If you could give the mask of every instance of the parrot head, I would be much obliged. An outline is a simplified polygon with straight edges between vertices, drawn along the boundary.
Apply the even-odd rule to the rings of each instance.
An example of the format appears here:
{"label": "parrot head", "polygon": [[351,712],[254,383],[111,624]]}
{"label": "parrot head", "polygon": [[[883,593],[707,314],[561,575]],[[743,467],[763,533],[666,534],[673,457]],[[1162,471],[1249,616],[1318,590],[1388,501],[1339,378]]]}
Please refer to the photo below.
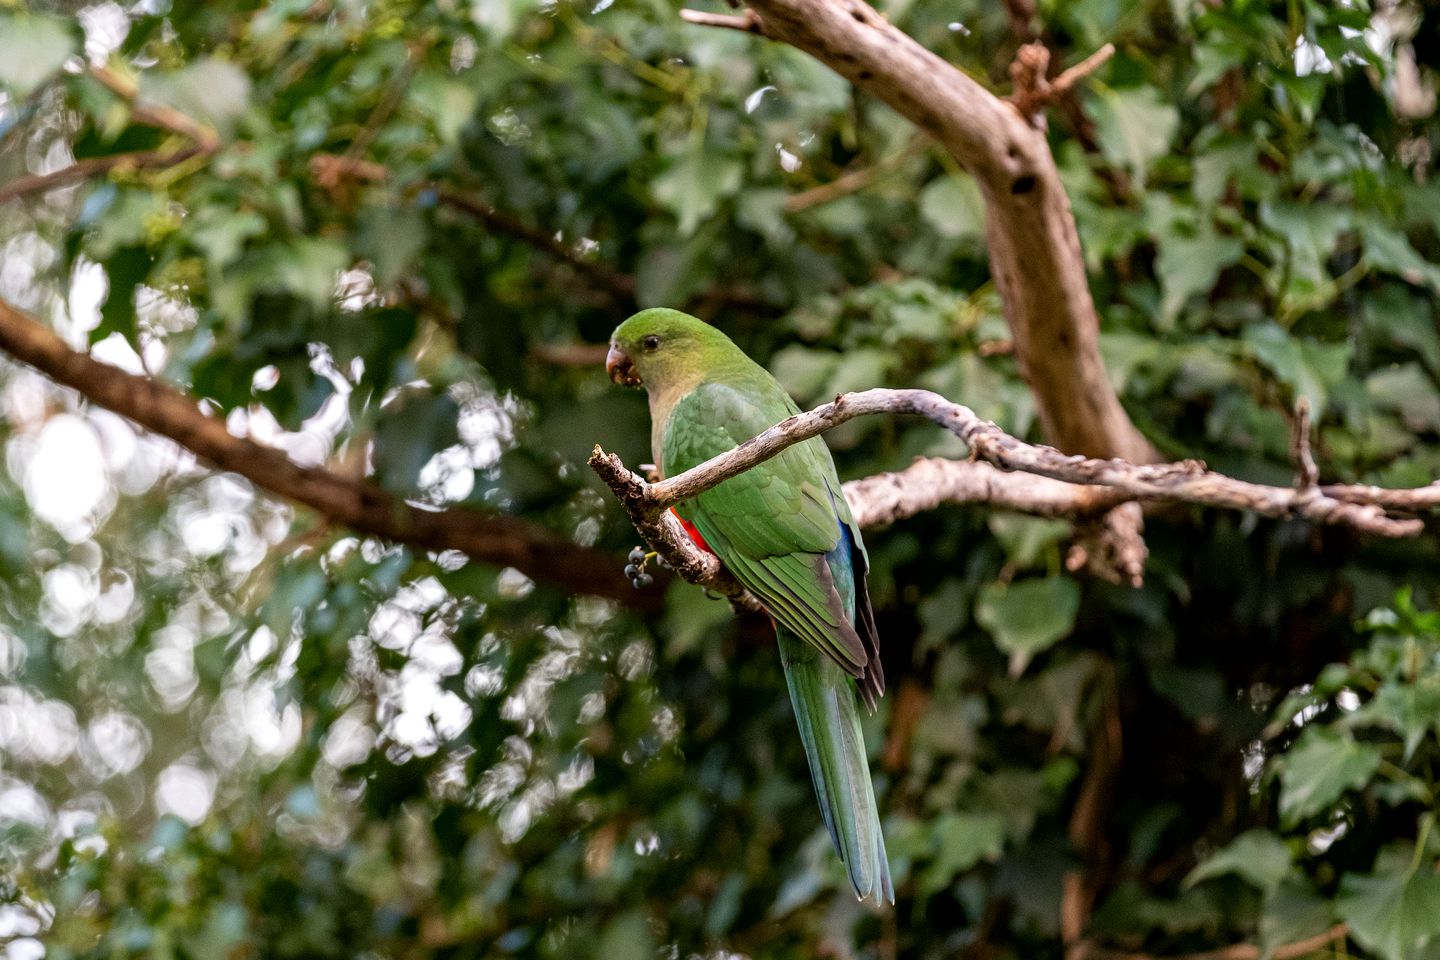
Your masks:
{"label": "parrot head", "polygon": [[741,351],[724,333],[693,316],[667,308],[650,308],[635,314],[618,326],[612,335],[606,361],[606,371],[615,383],[627,386],[646,386],[656,390],[701,373],[701,366],[712,364]]}

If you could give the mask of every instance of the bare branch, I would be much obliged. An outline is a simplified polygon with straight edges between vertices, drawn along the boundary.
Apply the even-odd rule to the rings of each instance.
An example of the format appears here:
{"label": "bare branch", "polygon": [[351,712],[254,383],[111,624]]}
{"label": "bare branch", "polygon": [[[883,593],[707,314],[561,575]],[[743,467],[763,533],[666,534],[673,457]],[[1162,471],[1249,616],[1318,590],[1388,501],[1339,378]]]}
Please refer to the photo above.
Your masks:
{"label": "bare branch", "polygon": [[23,176],[0,187],[0,203],[22,196],[47,192],[117,170],[134,170],[173,167],[193,158],[214,153],[222,146],[217,132],[209,126],[171,107],[137,101],[137,86],[133,81],[105,67],[91,67],[91,74],[111,91],[130,103],[131,119],[138,124],[163,129],[189,139],[193,146],[176,148],[136,151],[106,156],[83,158],[70,165],[49,173]]}
{"label": "bare branch", "polygon": [[33,174],[20,177],[0,187],[0,203],[26,195],[42,193],[87,180],[95,176],[117,170],[137,170],[172,167],[208,151],[194,146],[173,150],[145,150],[106,156],[86,158],[46,174]]}
{"label": "bare branch", "polygon": [[1036,396],[1038,412],[1048,438],[1060,448],[1093,456],[1115,456],[1135,462],[1154,461],[1156,452],[1129,420],[1106,374],[1098,347],[1098,319],[1092,300],[1073,216],[1045,137],[1020,111],[898,29],[862,0],[750,0],[765,35],[808,52],[863,89],[877,96],[932,136],[977,178],[987,205],[987,234],[992,268],[1011,329],[1020,366]]}
{"label": "bare branch", "polygon": [[1347,925],[1342,923],[1311,937],[1272,948],[1268,952],[1253,944],[1241,943],[1213,950],[1163,956],[1139,952],[1130,952],[1103,947],[1090,941],[1080,941],[1067,954],[1067,960],[1258,960],[1267,956],[1273,960],[1299,960],[1346,938],[1349,932]]}
{"label": "bare branch", "polygon": [[1407,489],[1384,488],[1370,485],[1347,484],[1327,485],[1320,487],[1320,493],[1327,497],[1348,503],[1371,504],[1387,511],[1418,513],[1440,508],[1440,480],[1423,487]]}
{"label": "bare branch", "polygon": [[1106,43],[1079,63],[1063,71],[1051,82],[1052,100],[1064,95],[1077,85],[1100,69],[1116,53],[1113,43]]}
{"label": "bare branch", "polygon": [[1066,455],[1051,447],[1024,443],[966,407],[925,389],[874,389],[840,396],[834,401],[787,419],[735,448],[682,474],[647,486],[643,497],[659,510],[680,503],[778,454],[783,449],[857,417],[878,414],[910,414],[924,416],[964,440],[974,456],[1006,471],[1018,471],[1072,483],[1105,488],[1129,500],[1178,502],[1254,512],[1271,517],[1298,517],[1321,523],[1344,525],[1369,533],[1392,537],[1415,536],[1423,527],[1419,520],[1393,518],[1375,504],[1340,501],[1318,491],[1261,485],[1213,473],[1196,461],[1141,466],[1117,459],[1097,459]]}
{"label": "bare branch", "polygon": [[115,94],[131,104],[131,120],[142,125],[165,129],[189,139],[203,152],[210,153],[220,149],[220,139],[214,128],[180,111],[166,105],[148,102],[139,97],[138,85],[134,80],[119,73],[106,66],[95,66],[90,69],[92,75]]}
{"label": "bare branch", "polygon": [[789,213],[797,213],[861,191],[888,173],[904,161],[920,153],[928,143],[928,138],[918,133],[903,148],[871,165],[846,172],[830,182],[793,194],[786,199],[785,210]]}
{"label": "bare branch", "polygon": [[1037,41],[1022,45],[1009,69],[1014,86],[1010,99],[1023,114],[1032,118],[1065,95],[1075,86],[1103,66],[1116,53],[1113,44],[1107,43],[1079,63],[1067,69],[1053,80],[1049,79],[1050,52],[1043,43]]}
{"label": "bare branch", "polygon": [[616,494],[640,535],[683,580],[723,594],[737,607],[760,610],[760,605],[723,566],[714,554],[699,549],[680,525],[679,520],[668,507],[655,504],[648,494],[652,485],[626,468],[618,455],[605,453],[597,444],[588,461],[592,469]]}
{"label": "bare branch", "polygon": [[843,489],[857,523],[863,528],[880,528],[947,504],[979,503],[998,509],[1044,517],[1080,519],[1097,516],[1127,500],[1127,495],[1099,487],[1080,485],[1031,474],[1007,473],[987,462],[921,458],[903,471],[875,475],[846,483]]}
{"label": "bare branch", "polygon": [[697,25],[730,29],[764,35],[763,26],[758,16],[751,10],[739,15],[720,14],[691,9],[682,9],[679,16],[687,22]]}
{"label": "bare branch", "polygon": [[[1168,501],[1250,511],[1273,517],[1297,517],[1390,537],[1416,536],[1424,526],[1418,519],[1392,517],[1374,503],[1341,501],[1317,490],[1265,486],[1220,475],[1193,461],[1151,466],[1065,455],[1053,448],[1023,443],[966,408],[929,391],[877,389],[849,395],[788,419],[727,452],[673,478],[650,483],[628,470],[618,457],[596,448],[588,463],[622,503],[638,531],[683,578],[737,599],[745,592],[713,556],[698,549],[669,514],[669,508],[767,460],[788,447],[859,416],[883,413],[922,415],[960,437],[986,466],[923,459],[904,472],[868,478],[847,486],[846,494],[862,526],[888,523],[948,502],[984,502],[1041,515],[1082,517],[1132,501]],[[1110,538],[1081,545],[1088,552],[1077,561],[1095,568],[1091,554],[1103,549],[1120,555],[1108,561],[1126,581],[1137,582],[1145,554],[1125,554],[1138,539],[1121,530]],[[1018,471],[1023,475],[1000,480],[1000,471]]]}
{"label": "bare branch", "polygon": [[1300,396],[1297,401],[1292,426],[1291,455],[1296,467],[1295,487],[1302,492],[1313,489],[1318,483],[1318,468],[1311,451],[1310,440],[1310,422],[1308,397]]}
{"label": "bare branch", "polygon": [[427,510],[367,482],[320,468],[299,466],[279,450],[230,434],[223,420],[204,413],[193,398],[159,382],[125,372],[73,349],[46,326],[0,299],[0,348],[83,397],[183,446],[213,466],[242,476],[264,490],[312,509],[333,522],[363,533],[433,551],[458,550],[481,562],[513,567],[530,577],[574,592],[607,597],[645,610],[657,607],[661,594],[633,590],[613,557],[518,518],[466,509]]}

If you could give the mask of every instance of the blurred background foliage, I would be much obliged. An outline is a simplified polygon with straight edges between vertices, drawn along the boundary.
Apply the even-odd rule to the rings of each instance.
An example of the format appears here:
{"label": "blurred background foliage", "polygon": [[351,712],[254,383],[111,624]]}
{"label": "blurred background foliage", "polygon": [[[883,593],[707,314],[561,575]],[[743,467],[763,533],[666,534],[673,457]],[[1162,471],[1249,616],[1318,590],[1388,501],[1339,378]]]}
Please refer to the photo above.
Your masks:
{"label": "blurred background foliage", "polygon": [[[1138,591],[1072,579],[1062,567],[1068,524],[952,507],[868,536],[890,692],[868,729],[899,896],[893,911],[857,906],[821,827],[767,628],[678,583],[646,615],[508,571],[357,538],[197,465],[185,452],[10,364],[0,385],[0,936],[9,957],[1003,957],[1057,957],[1067,874],[1095,894],[1087,937],[1112,949],[1175,954],[1246,941],[1273,949],[1348,923],[1350,951],[1389,960],[1440,956],[1440,836],[1432,828],[1440,738],[1440,555],[1434,535],[1385,544],[1336,530],[1179,508],[1150,519],[1146,585]],[[126,151],[181,149],[185,138],[150,124],[90,67],[136,82],[142,104],[170,106],[215,128],[219,150],[0,204],[0,293],[106,360],[180,384],[250,435],[428,503],[513,512],[622,558],[636,537],[582,464],[593,443],[648,460],[644,398],[609,385],[594,348],[636,305],[682,305],[720,324],[807,405],[846,389],[920,385],[946,393],[1020,435],[1037,435],[985,260],[982,205],[974,183],[897,116],[794,49],[682,23],[670,0],[315,0],[32,4],[0,2],[0,181]],[[1049,121],[1101,314],[1106,364],[1131,416],[1159,448],[1259,482],[1289,482],[1287,410],[1309,396],[1324,478],[1417,486],[1440,476],[1440,186],[1435,185],[1440,11],[1421,3],[892,0],[883,12],[932,49],[1001,91],[1016,46],[1038,34],[1065,65],[1112,41],[1118,55]],[[963,450],[928,424],[863,418],[828,434],[847,479]]]}

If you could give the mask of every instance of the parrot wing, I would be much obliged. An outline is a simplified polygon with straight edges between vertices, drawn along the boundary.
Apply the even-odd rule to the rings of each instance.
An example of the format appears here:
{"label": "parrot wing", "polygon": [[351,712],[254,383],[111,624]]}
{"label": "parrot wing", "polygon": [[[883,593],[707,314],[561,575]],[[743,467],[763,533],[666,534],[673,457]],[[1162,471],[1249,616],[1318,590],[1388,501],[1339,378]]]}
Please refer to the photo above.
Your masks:
{"label": "parrot wing", "polygon": [[[776,621],[827,655],[852,676],[861,679],[861,693],[870,706],[883,688],[875,629],[863,580],[869,565],[840,486],[828,448],[817,438],[805,441],[675,508],[682,518],[692,522],[732,574],[758,598]],[[716,381],[699,386],[677,402],[666,425],[662,462],[667,476],[673,476],[726,451],[799,410],[767,373],[752,391]]]}

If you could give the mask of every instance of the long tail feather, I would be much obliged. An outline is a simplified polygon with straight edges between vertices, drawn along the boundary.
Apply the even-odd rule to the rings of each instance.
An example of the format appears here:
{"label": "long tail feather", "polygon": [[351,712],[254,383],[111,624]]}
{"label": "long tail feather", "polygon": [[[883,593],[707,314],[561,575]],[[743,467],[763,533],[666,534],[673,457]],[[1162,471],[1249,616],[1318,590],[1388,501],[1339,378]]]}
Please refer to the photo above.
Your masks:
{"label": "long tail feather", "polygon": [[777,628],[777,637],[791,698],[824,820],[858,897],[894,903],[894,891],[862,734],[854,680],[815,647],[784,628]]}

